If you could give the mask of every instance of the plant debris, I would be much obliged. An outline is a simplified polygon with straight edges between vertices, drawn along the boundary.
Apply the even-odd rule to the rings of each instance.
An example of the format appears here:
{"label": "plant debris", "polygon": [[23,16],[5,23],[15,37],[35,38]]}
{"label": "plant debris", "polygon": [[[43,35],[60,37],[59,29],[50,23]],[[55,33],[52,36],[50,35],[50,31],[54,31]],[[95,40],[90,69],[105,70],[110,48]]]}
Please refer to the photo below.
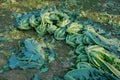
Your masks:
{"label": "plant debris", "polygon": [[14,54],[10,57],[9,62],[9,67],[12,69],[17,68],[26,69],[31,68],[35,68],[41,70],[43,71],[41,72],[45,72],[49,69],[47,68],[49,67],[44,67],[45,65],[47,66],[46,63],[47,59],[48,61],[47,57],[49,57],[49,59],[53,58],[52,59],[56,56],[51,56],[51,54],[47,53],[45,50],[45,45],[40,44],[36,41],[32,39],[29,39],[29,38],[25,40],[24,41],[22,45],[22,48],[21,53],[18,54],[18,52],[16,55]]}
{"label": "plant debris", "polygon": [[[28,13],[20,14],[14,13],[16,20],[14,24],[14,28],[15,27],[22,30],[36,29],[35,30],[38,34],[40,37],[44,37],[45,35],[49,33],[50,34],[57,40],[65,40],[67,44],[73,47],[75,52],[76,58],[75,68],[67,72],[64,77],[63,80],[86,80],[88,79],[95,80],[93,79],[98,80],[102,79],[107,80],[109,79],[118,80],[120,79],[120,58],[119,60],[120,54],[120,41],[117,39],[108,39],[103,36],[104,35],[99,34],[93,24],[95,23],[88,23],[85,21],[80,21],[75,18],[73,19],[74,15],[73,17],[72,14],[62,11],[57,10],[55,6],[52,7],[47,7],[37,11],[33,11]],[[24,41],[24,46],[22,47],[22,51],[20,55],[19,56],[13,55],[10,57],[9,61],[9,65],[11,69],[13,69],[17,67],[22,68],[20,69],[34,68],[40,69],[45,63],[46,55],[41,45],[38,45],[35,41],[31,39],[28,39]],[[55,56],[53,55],[52,55],[53,57]]]}

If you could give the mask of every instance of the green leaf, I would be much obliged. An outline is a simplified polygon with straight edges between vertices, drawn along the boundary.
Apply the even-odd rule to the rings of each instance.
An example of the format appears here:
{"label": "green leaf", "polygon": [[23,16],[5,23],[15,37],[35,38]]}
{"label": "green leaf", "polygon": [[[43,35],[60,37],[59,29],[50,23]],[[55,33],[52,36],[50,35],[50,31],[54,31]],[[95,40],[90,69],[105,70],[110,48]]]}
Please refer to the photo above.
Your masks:
{"label": "green leaf", "polygon": [[19,18],[16,18],[16,22],[14,24],[15,27],[20,29],[25,30],[31,29],[31,27],[29,25],[29,17],[32,15],[30,14],[25,14],[20,17],[21,16],[15,16]]}
{"label": "green leaf", "polygon": [[48,66],[43,66],[41,70],[40,71],[40,72],[44,72],[48,71]]}
{"label": "green leaf", "polygon": [[[118,64],[119,66],[118,61],[120,62],[120,58],[119,60],[118,58],[116,63],[115,60],[112,60],[116,58],[118,57],[116,56],[117,57],[110,55],[111,54],[104,49],[104,48],[97,45],[95,45],[93,46],[88,47],[87,52],[87,53],[89,57],[90,62],[94,64],[95,66],[99,67],[108,72],[112,74],[113,74],[119,78],[120,78],[120,72],[114,65],[114,64]],[[112,61],[112,64],[111,62]]]}
{"label": "green leaf", "polygon": [[70,23],[70,20],[68,19],[64,19],[66,20],[58,21],[57,26],[60,27],[64,27]]}
{"label": "green leaf", "polygon": [[60,19],[58,15],[54,13],[55,14],[50,14],[50,16],[49,16],[51,21],[55,24],[57,24],[57,23]]}
{"label": "green leaf", "polygon": [[42,36],[46,34],[47,30],[47,24],[41,23],[40,25],[35,28],[35,29],[39,36]]}
{"label": "green leaf", "polygon": [[15,54],[10,57],[9,61],[9,65],[11,69],[19,67],[18,68],[24,69],[33,68],[40,69],[45,63],[45,57],[46,55],[43,49],[42,48],[43,46],[39,44],[39,43],[32,39],[28,39],[24,40],[22,47],[22,49],[21,53],[18,54],[20,55],[15,55]]}
{"label": "green leaf", "polygon": [[67,13],[66,15],[65,13],[61,11],[57,11],[56,13],[59,17],[59,20],[56,25],[59,27],[66,27],[70,22],[70,18]]}
{"label": "green leaf", "polygon": [[91,64],[87,62],[80,62],[78,63],[77,64],[77,69],[90,68],[92,68]]}
{"label": "green leaf", "polygon": [[9,66],[12,70],[13,69],[19,66],[20,64],[20,63],[17,59],[15,55],[12,55],[9,60]]}
{"label": "green leaf", "polygon": [[[91,79],[97,79],[97,76],[99,79],[99,76],[94,74],[95,72],[93,71],[96,69],[90,68],[85,68],[81,69],[75,69],[71,71],[70,71],[66,74],[64,78],[66,79],[64,80],[87,80],[91,78]],[[95,73],[97,74],[98,74],[100,73]],[[93,75],[90,75],[91,74]],[[96,78],[95,77],[96,75]]]}
{"label": "green leaf", "polygon": [[84,68],[80,69],[76,69],[72,70],[65,74],[67,75],[64,76],[65,80],[90,80],[88,79],[93,80],[102,80],[100,79],[105,80],[111,79],[110,80],[112,79],[115,80],[119,80],[119,79],[112,75],[108,73],[105,73],[101,71],[96,69],[97,68]]}
{"label": "green leaf", "polygon": [[87,55],[82,53],[78,55],[77,58],[77,62],[88,62],[89,60]]}
{"label": "green leaf", "polygon": [[36,17],[34,16],[36,15],[32,15],[29,19],[29,23],[31,27],[36,27],[37,26],[39,22],[38,22]]}
{"label": "green leaf", "polygon": [[55,34],[53,33],[57,30],[57,26],[56,26],[52,24],[48,24],[47,29],[47,31],[51,34]]}
{"label": "green leaf", "polygon": [[83,25],[79,24],[75,22],[74,22],[72,23],[71,23],[69,27],[68,27],[66,31],[70,34],[77,34],[81,33],[82,28],[83,30]]}
{"label": "green leaf", "polygon": [[76,45],[76,38],[80,35],[75,34],[73,35],[67,35],[66,39],[66,43],[73,47],[76,47],[77,43]]}
{"label": "green leaf", "polygon": [[59,28],[55,31],[54,35],[55,39],[60,40],[64,40],[66,37],[66,29],[64,28]]}
{"label": "green leaf", "polygon": [[120,50],[120,41],[116,39],[108,39],[102,36],[95,32],[96,31],[92,28],[88,29],[86,32],[85,30],[85,35],[87,35],[94,43],[95,44],[99,45],[105,48],[119,56],[120,54],[119,55],[120,51],[119,48]]}
{"label": "green leaf", "polygon": [[75,52],[78,54],[85,53],[85,46],[83,44],[80,44],[76,47]]}
{"label": "green leaf", "polygon": [[77,36],[76,40],[76,44],[83,44],[83,42],[84,34],[79,34],[79,36]]}

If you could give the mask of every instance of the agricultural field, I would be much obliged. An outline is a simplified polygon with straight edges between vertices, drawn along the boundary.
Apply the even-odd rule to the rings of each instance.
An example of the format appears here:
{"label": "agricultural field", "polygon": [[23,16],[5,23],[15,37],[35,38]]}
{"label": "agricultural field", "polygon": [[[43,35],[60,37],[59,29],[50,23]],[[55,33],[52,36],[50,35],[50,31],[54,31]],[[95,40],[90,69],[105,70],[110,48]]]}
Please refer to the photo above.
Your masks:
{"label": "agricultural field", "polygon": [[119,80],[120,78],[120,0],[0,0],[0,80],[90,80]]}

